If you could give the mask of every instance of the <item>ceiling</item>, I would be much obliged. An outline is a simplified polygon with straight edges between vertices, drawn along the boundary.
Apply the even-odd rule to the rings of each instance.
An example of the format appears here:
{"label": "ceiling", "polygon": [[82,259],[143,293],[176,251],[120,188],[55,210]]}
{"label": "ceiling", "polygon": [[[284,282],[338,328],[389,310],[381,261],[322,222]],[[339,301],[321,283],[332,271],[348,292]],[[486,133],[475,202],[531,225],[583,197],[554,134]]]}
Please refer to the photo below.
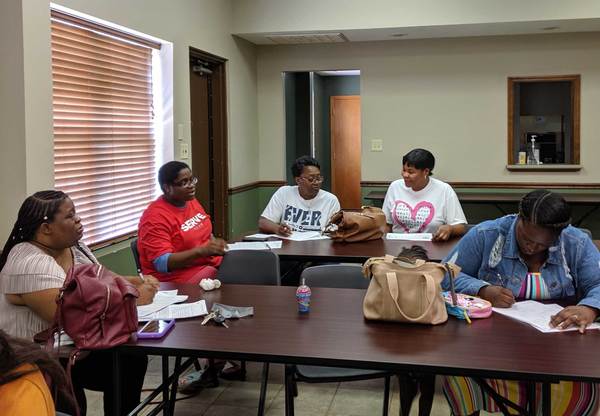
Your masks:
{"label": "ceiling", "polygon": [[478,24],[400,27],[341,30],[263,33],[236,33],[235,35],[243,38],[257,45],[295,44],[345,42],[356,42],[419,39],[482,36],[517,35],[553,33],[592,32],[600,31],[600,19],[590,19],[552,20],[517,22],[505,22]]}

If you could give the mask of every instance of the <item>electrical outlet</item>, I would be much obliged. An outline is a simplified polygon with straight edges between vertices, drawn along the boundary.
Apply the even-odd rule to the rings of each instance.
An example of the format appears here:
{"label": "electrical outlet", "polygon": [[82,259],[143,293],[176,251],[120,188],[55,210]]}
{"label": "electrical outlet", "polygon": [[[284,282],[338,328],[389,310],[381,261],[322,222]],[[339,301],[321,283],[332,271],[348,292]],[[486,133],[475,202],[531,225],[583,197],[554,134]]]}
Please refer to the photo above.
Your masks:
{"label": "electrical outlet", "polygon": [[383,141],[380,139],[372,139],[371,142],[371,151],[374,152],[382,152],[383,150]]}
{"label": "electrical outlet", "polygon": [[180,146],[180,159],[188,159],[189,157],[189,145],[186,143],[181,143]]}

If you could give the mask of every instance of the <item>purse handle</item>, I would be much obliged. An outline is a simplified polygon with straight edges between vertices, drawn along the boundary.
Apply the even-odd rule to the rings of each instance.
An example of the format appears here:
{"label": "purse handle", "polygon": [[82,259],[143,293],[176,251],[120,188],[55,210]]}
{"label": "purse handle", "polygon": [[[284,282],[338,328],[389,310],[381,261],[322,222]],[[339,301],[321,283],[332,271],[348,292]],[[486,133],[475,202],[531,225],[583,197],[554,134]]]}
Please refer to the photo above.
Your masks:
{"label": "purse handle", "polygon": [[396,278],[396,274],[393,272],[387,272],[386,276],[388,284],[388,289],[396,307],[401,316],[408,321],[413,322],[417,322],[421,319],[428,314],[434,303],[432,299],[435,299],[436,293],[435,282],[432,276],[427,273],[422,273],[426,280],[428,298],[432,300],[429,304],[425,311],[420,316],[413,318],[406,315],[402,310],[398,303],[397,298],[399,293],[399,289],[398,282]]}

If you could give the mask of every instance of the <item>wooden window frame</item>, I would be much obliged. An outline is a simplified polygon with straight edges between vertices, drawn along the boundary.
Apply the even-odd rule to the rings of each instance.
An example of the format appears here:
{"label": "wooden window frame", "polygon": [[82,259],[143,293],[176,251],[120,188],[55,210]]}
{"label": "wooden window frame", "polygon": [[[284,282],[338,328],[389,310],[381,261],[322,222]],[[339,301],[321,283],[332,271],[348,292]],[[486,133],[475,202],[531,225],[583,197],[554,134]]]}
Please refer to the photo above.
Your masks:
{"label": "wooden window frame", "polygon": [[[580,103],[581,77],[578,73],[573,75],[532,76],[520,77],[508,77],[507,87],[508,97],[508,133],[507,156],[509,170],[527,170],[550,171],[580,170]],[[515,143],[514,130],[515,117],[514,110],[514,87],[516,83],[537,82],[558,82],[561,81],[566,81],[571,83],[571,109],[573,117],[573,129],[572,137],[573,155],[572,162],[568,164],[557,164],[533,166],[523,165],[517,165],[514,154],[514,141]]]}

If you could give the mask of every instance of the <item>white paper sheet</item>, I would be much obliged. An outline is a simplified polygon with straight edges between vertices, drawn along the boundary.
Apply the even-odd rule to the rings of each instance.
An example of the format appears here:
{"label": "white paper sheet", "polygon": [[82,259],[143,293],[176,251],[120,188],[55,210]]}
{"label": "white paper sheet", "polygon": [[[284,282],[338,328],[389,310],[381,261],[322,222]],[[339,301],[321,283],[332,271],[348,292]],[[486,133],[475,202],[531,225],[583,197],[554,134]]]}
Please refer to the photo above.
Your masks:
{"label": "white paper sheet", "polygon": [[241,250],[262,250],[277,249],[282,247],[282,243],[281,239],[276,241],[254,242],[240,242],[227,244],[230,251]]}
{"label": "white paper sheet", "polygon": [[[563,309],[560,305],[554,304],[545,304],[532,300],[528,300],[514,303],[510,308],[493,308],[494,312],[528,324],[542,332],[546,333],[578,330],[578,327],[571,327],[566,329],[562,329],[550,327],[549,323],[552,315],[555,315]],[[600,323],[593,323],[585,329],[600,329]]]}
{"label": "white paper sheet", "polygon": [[329,239],[329,237],[325,235],[322,235],[320,231],[303,231],[305,232],[294,231],[291,235],[286,237],[282,236],[277,236],[278,238],[296,241],[318,240],[323,239]]}
{"label": "white paper sheet", "polygon": [[228,251],[243,250],[268,250],[269,246],[264,242],[239,242],[235,243],[229,243],[228,246]]}
{"label": "white paper sheet", "polygon": [[278,249],[282,248],[282,243],[284,243],[280,240],[276,240],[278,241],[268,241],[264,243],[271,249]]}
{"label": "white paper sheet", "polygon": [[271,234],[257,233],[250,235],[244,237],[247,238],[255,238],[259,239],[263,238],[278,237],[276,234]]}
{"label": "white paper sheet", "polygon": [[432,241],[432,233],[386,233],[386,239],[391,240],[419,241]]}
{"label": "white paper sheet", "polygon": [[178,295],[178,290],[170,290],[168,291],[161,291],[157,292],[154,298],[152,303],[147,305],[137,306],[138,317],[144,317],[151,314],[159,311],[170,305],[186,301],[189,297],[186,295]]}
{"label": "white paper sheet", "polygon": [[139,321],[146,321],[154,319],[160,319],[164,320],[173,319],[179,319],[200,316],[208,314],[205,300],[201,300],[196,302],[177,305],[171,305],[159,311],[147,316],[138,318]]}

